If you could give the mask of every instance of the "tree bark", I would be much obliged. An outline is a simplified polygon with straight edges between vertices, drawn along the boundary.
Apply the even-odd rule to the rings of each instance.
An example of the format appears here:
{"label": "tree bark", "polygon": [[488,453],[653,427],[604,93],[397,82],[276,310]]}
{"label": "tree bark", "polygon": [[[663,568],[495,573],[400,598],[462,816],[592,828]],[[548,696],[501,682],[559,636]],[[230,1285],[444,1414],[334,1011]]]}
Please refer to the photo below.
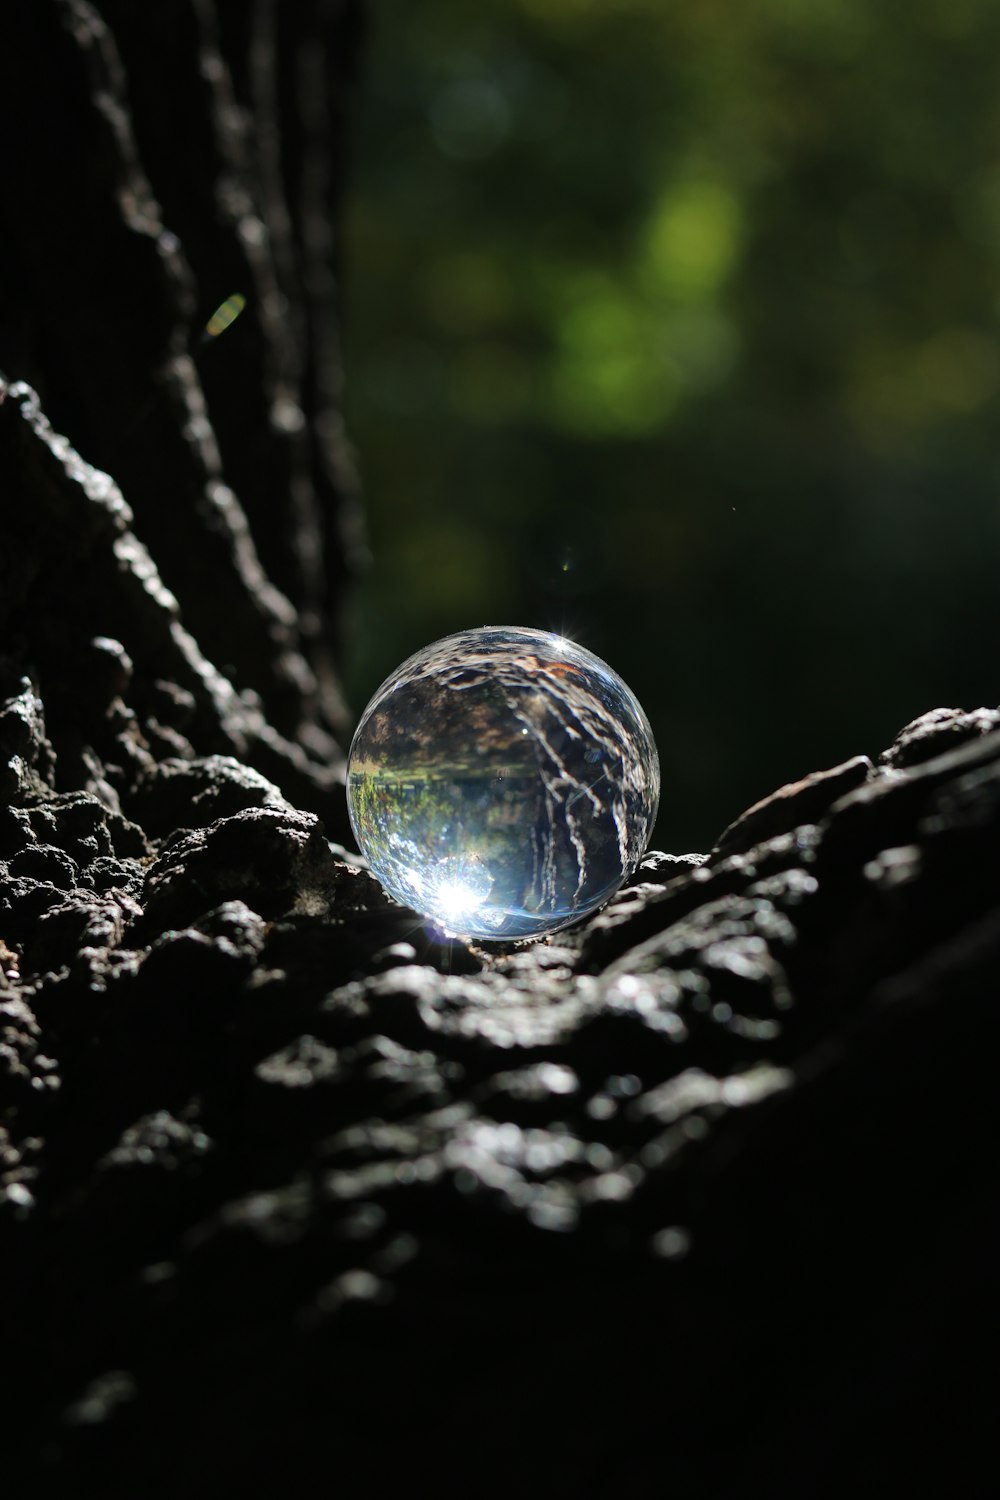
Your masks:
{"label": "tree bark", "polygon": [[[0,1222],[5,1308],[4,1474],[9,1494],[179,1497],[285,1492],[316,1480],[347,1495],[413,1492],[579,1496],[657,1489],[683,1499],[903,1493],[937,1483],[965,1496],[985,1495],[993,1479],[987,1319],[996,1252],[987,1103],[993,1087],[1000,924],[1000,713],[940,710],[907,727],[888,752],[811,776],[750,808],[707,857],[654,854],[604,911],[552,940],[500,949],[435,942],[342,846],[344,710],[336,678],[336,609],[364,542],[340,413],[335,222],[357,18],[347,2],[40,0],[9,7],[1,64],[8,119],[0,282],[5,292],[0,398]],[[218,344],[200,339],[214,306],[237,293],[248,305]]]}

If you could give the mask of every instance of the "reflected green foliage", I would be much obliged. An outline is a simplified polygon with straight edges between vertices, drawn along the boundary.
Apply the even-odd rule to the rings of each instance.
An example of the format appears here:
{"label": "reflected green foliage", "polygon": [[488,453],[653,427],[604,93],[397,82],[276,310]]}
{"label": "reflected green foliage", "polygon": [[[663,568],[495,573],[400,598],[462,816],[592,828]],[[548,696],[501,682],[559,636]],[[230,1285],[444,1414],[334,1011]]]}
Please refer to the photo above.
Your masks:
{"label": "reflected green foliage", "polygon": [[362,716],[351,749],[347,777],[348,808],[359,847],[388,894],[445,928],[484,938],[518,938],[556,930],[601,905],[636,868],[654,827],[659,787],[658,762],[648,723],[626,685],[593,656],[556,636],[540,632],[475,630],[430,643],[380,686]]}
{"label": "reflected green foliage", "polygon": [[[501,777],[484,768],[447,766],[409,767],[400,773],[381,765],[353,765],[349,791],[352,814],[362,848],[380,879],[387,871],[396,877],[387,887],[393,895],[459,930],[470,916],[483,921],[487,932],[502,930],[504,921],[518,923],[516,936],[547,919],[525,850],[534,824],[544,825],[545,809],[537,770]],[[571,846],[560,844],[556,850],[561,882],[572,889],[575,877]],[[488,925],[480,912],[488,897]]]}
{"label": "reflected green foliage", "polygon": [[402,7],[373,1],[346,245],[349,413],[369,500],[374,565],[355,602],[355,704],[408,652],[447,631],[491,621],[562,629],[614,664],[648,709],[663,760],[662,847],[704,846],[738,809],[783,781],[862,749],[878,750],[906,718],[937,704],[996,703],[1000,443],[1000,87],[1000,9],[986,0],[711,0],[427,0]]}

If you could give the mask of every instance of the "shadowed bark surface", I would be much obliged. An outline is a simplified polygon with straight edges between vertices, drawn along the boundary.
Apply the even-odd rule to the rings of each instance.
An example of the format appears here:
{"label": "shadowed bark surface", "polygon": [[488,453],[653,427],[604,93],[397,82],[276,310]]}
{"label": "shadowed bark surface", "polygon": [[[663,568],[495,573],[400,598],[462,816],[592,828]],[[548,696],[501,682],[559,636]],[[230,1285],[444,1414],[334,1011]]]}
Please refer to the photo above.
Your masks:
{"label": "shadowed bark surface", "polygon": [[[333,670],[331,614],[358,538],[338,422],[330,219],[342,112],[353,16],[338,4],[152,6],[52,2],[13,10],[4,90],[22,109],[23,150],[11,151],[0,264],[9,307],[3,349],[4,382],[0,418],[0,1231],[5,1297],[4,1465],[12,1494],[186,1497],[268,1493],[315,1479],[344,1494],[521,1492],[565,1497],[654,1489],[685,1498],[903,1493],[932,1482],[967,1497],[991,1492],[988,1310],[996,1255],[988,1101],[994,1089],[1000,914],[1000,713],[939,710],[906,728],[887,752],[805,778],[748,810],[706,858],[653,854],[603,913],[545,943],[495,950],[434,942],[343,848],[342,713]],[[191,341],[218,300],[247,286],[254,296],[228,338],[246,340],[227,368],[224,340],[196,366]],[[130,445],[127,423],[153,397]]]}
{"label": "shadowed bark surface", "polygon": [[[216,5],[212,0],[160,0],[155,4],[47,0],[39,5],[8,7],[0,80],[19,134],[5,161],[0,267],[3,298],[0,369],[36,387],[48,416],[98,468],[114,474],[135,514],[137,529],[202,648],[243,694],[266,698],[268,720],[313,767],[302,768],[322,785],[345,721],[332,659],[334,615],[346,569],[361,544],[340,420],[333,212],[339,185],[340,118],[351,60],[352,6],[338,3]],[[234,293],[247,298],[246,309],[216,346],[203,330],[215,307]],[[73,676],[68,599],[59,644],[60,664]]]}

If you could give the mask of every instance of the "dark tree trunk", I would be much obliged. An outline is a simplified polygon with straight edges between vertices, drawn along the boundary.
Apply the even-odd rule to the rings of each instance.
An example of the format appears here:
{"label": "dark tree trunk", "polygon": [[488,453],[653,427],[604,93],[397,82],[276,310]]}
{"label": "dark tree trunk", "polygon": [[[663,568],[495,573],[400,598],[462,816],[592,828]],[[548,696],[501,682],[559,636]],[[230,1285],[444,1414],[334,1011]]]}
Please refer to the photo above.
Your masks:
{"label": "dark tree trunk", "polygon": [[[0,242],[0,850],[0,1234],[4,1295],[3,1493],[163,1498],[289,1493],[311,1480],[341,1494],[518,1492],[555,1498],[659,1491],[682,1500],[908,1493],[934,1484],[967,1498],[992,1492],[989,1308],[996,1252],[987,1101],[993,1089],[1000,940],[1000,714],[940,711],[909,727],[874,766],[865,756],[776,793],[729,828],[707,860],[654,854],[604,912],[552,941],[495,951],[434,943],[340,846],[345,722],[335,667],[337,605],[363,542],[339,408],[335,218],[356,16],[339,0],[35,0],[6,6],[0,65],[7,123]],[[247,308],[217,344],[200,336],[213,307],[237,293]]]}
{"label": "dark tree trunk", "polygon": [[[362,545],[349,459],[340,424],[336,262],[332,228],[339,186],[343,108],[352,57],[353,6],[340,2],[216,4],[212,1],[46,0],[7,8],[0,66],[11,137],[4,170],[0,273],[4,299],[0,369],[36,388],[48,418],[94,466],[114,475],[188,631],[249,706],[243,727],[249,761],[280,775],[292,765],[298,799],[317,802],[341,772],[345,715],[335,671],[333,625],[345,575]],[[73,577],[73,595],[54,616],[50,652],[31,660],[44,682],[54,670],[77,680],[87,672],[88,631],[102,634],[103,594],[82,614],[74,597],[89,581]],[[151,682],[170,673],[124,634],[121,640],[137,665],[133,705],[143,722]],[[235,293],[247,299],[246,309],[216,345],[203,331],[215,307]],[[54,517],[24,506],[44,545]],[[75,518],[60,541],[85,566]],[[195,748],[241,749],[226,730]],[[6,470],[8,505],[18,506],[17,471]],[[265,705],[266,727],[253,728],[257,701]],[[5,649],[13,656],[8,616]]]}

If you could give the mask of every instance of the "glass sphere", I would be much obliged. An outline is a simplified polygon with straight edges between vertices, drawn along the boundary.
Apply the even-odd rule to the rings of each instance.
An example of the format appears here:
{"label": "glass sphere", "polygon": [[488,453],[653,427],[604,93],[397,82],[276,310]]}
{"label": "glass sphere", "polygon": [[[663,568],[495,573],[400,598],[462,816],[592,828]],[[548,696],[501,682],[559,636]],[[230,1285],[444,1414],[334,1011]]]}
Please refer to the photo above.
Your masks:
{"label": "glass sphere", "polygon": [[360,720],[349,754],[347,788],[350,819],[360,848],[386,892],[454,936],[506,940],[540,936],[574,922],[603,904],[635,869],[649,842],[658,804],[660,771],[652,731],[638,701],[620,677],[594,654],[555,634],[527,628],[485,627],[447,636],[411,656],[379,687]]}

